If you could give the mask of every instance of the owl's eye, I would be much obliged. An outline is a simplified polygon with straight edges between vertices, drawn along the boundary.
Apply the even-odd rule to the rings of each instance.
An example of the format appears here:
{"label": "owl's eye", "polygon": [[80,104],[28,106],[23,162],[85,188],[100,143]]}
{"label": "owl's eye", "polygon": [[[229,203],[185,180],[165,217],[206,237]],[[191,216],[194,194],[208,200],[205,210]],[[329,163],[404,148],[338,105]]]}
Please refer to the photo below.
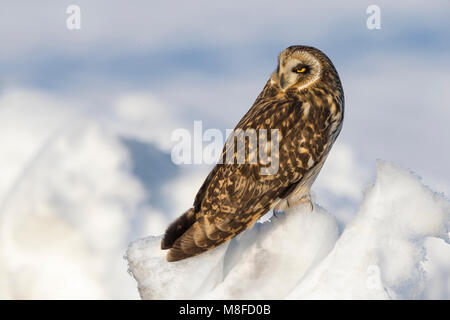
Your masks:
{"label": "owl's eye", "polygon": [[306,73],[308,71],[308,67],[306,66],[299,66],[295,67],[292,71],[296,73]]}

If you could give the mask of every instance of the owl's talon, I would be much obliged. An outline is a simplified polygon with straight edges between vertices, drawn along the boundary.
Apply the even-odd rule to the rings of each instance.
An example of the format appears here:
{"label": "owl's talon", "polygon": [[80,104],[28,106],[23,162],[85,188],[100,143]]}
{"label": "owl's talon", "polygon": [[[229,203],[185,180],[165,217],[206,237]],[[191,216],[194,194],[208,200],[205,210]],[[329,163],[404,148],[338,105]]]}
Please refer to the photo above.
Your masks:
{"label": "owl's talon", "polygon": [[303,199],[304,202],[308,202],[309,203],[310,211],[313,212],[314,208],[313,202],[312,201],[309,195]]}
{"label": "owl's talon", "polygon": [[283,211],[273,210],[273,216],[278,219],[278,218],[277,214]]}

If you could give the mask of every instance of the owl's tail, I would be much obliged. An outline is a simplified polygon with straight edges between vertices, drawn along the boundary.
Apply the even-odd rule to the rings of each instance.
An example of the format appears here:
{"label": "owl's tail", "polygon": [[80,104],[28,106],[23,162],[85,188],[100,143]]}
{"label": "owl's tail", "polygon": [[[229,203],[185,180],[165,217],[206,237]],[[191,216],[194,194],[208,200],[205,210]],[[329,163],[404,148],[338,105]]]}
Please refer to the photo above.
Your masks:
{"label": "owl's tail", "polygon": [[167,229],[161,243],[161,250],[170,249],[167,255],[167,261],[172,262],[198,255],[219,245],[231,238],[234,233],[232,232],[222,231],[219,226],[211,224],[204,219],[197,220],[196,214],[193,208],[191,208],[171,224]]}
{"label": "owl's tail", "polygon": [[184,214],[179,217],[172,223],[169,226],[166,230],[163,238],[161,242],[161,250],[171,249],[175,241],[179,238],[194,224],[196,220],[196,216],[193,208],[187,210]]}

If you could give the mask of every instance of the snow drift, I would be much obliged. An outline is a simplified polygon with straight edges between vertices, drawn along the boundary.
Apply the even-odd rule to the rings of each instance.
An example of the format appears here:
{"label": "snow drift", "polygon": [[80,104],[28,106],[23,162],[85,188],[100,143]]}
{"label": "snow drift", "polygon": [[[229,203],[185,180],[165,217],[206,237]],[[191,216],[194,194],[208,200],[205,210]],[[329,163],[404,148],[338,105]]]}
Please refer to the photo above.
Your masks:
{"label": "snow drift", "polygon": [[[450,257],[448,232],[450,213],[450,202],[442,195],[436,194],[420,183],[420,179],[409,172],[390,163],[379,161],[377,165],[377,178],[375,184],[368,188],[357,216],[348,224],[340,235],[336,221],[333,216],[316,204],[312,213],[307,205],[294,208],[263,223],[259,223],[230,242],[200,256],[173,263],[165,262],[165,253],[159,249],[161,237],[149,237],[132,243],[127,251],[129,270],[136,280],[142,299],[325,299],[398,299],[421,298],[448,298],[448,270],[440,273],[436,271],[443,262],[435,258],[439,256],[448,263]],[[429,253],[431,247],[428,243],[443,240],[447,243],[439,248],[441,254]],[[430,287],[440,281],[440,286]]]}
{"label": "snow drift", "polygon": [[0,299],[121,299],[138,298],[134,282],[126,273],[126,263],[122,258],[128,243],[138,235],[144,235],[158,229],[159,214],[148,202],[148,193],[141,180],[133,172],[134,158],[121,137],[100,125],[98,121],[86,117],[57,97],[27,90],[16,89],[0,92],[0,142],[2,155],[0,161]]}

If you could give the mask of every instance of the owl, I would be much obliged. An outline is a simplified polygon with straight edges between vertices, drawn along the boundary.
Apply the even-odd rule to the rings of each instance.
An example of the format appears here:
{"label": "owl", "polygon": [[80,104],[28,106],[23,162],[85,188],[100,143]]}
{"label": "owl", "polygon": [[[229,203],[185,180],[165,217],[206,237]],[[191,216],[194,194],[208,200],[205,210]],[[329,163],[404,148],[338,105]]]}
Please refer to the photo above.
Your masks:
{"label": "owl", "polygon": [[[252,106],[236,126],[234,130],[277,130],[278,151],[269,153],[273,161],[276,156],[279,164],[277,170],[270,174],[262,174],[261,169],[268,164],[256,161],[241,163],[219,161],[206,178],[195,198],[193,206],[171,224],[167,229],[161,243],[161,249],[168,250],[167,261],[172,262],[198,255],[231,239],[254,224],[258,219],[272,209],[276,212],[306,202],[311,204],[310,189],[342,127],[344,112],[344,93],[339,76],[330,59],[318,49],[307,46],[290,46],[279,54],[277,67]],[[222,152],[222,161],[230,150],[228,140]],[[271,138],[264,142],[256,147],[268,149]],[[233,146],[234,155],[241,150]],[[246,141],[245,147],[250,148],[250,142]],[[236,139],[232,134],[229,139]]]}

